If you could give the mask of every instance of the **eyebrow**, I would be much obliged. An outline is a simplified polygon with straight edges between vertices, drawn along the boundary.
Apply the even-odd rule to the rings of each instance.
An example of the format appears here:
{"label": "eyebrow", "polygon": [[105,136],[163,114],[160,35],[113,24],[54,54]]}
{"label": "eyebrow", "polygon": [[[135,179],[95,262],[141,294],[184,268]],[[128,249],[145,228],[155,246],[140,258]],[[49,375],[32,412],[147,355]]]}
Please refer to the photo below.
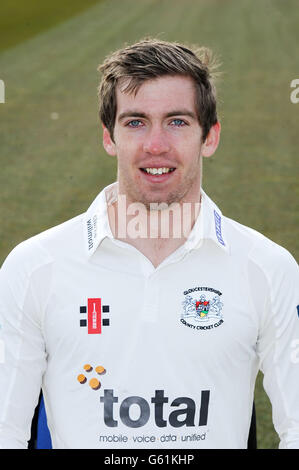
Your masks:
{"label": "eyebrow", "polygon": [[[184,109],[180,109],[166,113],[165,116],[166,118],[176,116],[188,116],[194,119],[197,119],[197,116],[192,112],[188,110]],[[119,121],[129,117],[137,117],[146,118],[148,117],[146,113],[141,112],[137,110],[130,110],[124,112],[119,115],[118,120]]]}

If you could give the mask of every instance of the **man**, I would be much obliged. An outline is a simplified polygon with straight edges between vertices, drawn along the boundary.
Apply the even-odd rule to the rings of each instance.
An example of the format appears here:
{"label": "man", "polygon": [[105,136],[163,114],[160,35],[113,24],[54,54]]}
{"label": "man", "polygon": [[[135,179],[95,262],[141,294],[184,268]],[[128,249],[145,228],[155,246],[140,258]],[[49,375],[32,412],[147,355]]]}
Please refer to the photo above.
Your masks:
{"label": "man", "polygon": [[264,386],[272,402],[274,424],[279,435],[281,448],[299,448],[298,365],[291,358],[291,346],[299,336],[298,303],[298,266],[288,252],[260,234],[225,217],[201,188],[202,158],[213,155],[219,143],[220,125],[217,117],[215,91],[205,50],[198,55],[183,45],[153,40],[145,40],[114,53],[103,62],[99,95],[104,147],[108,154],[117,157],[117,182],[103,189],[86,213],[19,244],[8,257],[1,270],[1,333],[7,350],[0,381],[2,401],[0,441],[2,447],[25,447],[34,409],[42,386],[53,448],[246,448],[252,408],[255,380],[259,367],[265,375]]}

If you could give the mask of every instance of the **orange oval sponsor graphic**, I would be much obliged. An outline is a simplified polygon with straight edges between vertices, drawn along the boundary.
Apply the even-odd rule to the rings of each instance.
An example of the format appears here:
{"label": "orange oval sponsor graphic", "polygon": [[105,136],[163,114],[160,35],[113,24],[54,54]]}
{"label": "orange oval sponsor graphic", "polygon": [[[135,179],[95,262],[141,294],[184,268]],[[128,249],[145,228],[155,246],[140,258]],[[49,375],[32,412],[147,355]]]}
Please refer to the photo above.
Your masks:
{"label": "orange oval sponsor graphic", "polygon": [[86,381],[87,380],[84,374],[79,374],[77,378],[77,380],[80,382],[78,383],[84,384]]}
{"label": "orange oval sponsor graphic", "polygon": [[[101,365],[95,366],[95,370],[91,364],[86,363],[83,366],[84,371],[89,373],[94,369],[97,374],[101,375],[105,375],[106,371],[105,367]],[[91,377],[89,381],[89,385],[93,390],[97,390],[102,387],[101,386],[101,382],[95,377]],[[77,381],[81,384],[85,384],[87,381],[87,377],[82,373],[77,376]]]}
{"label": "orange oval sponsor graphic", "polygon": [[101,386],[101,384],[98,379],[94,378],[90,379],[89,383],[90,387],[94,390],[98,390]]}

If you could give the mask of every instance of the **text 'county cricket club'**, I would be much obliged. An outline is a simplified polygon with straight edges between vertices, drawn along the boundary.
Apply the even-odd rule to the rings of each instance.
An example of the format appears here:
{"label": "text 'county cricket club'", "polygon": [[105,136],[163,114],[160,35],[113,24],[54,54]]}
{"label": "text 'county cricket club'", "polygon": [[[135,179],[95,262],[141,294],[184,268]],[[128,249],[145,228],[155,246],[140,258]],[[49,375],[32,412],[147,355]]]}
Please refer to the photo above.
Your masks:
{"label": "text 'county cricket club'", "polygon": [[183,310],[181,317],[181,323],[186,326],[196,330],[210,330],[218,327],[224,322],[222,310],[223,304],[220,298],[222,294],[220,291],[210,287],[194,287],[184,291],[184,301],[182,302]]}
{"label": "text 'county cricket club'", "polygon": [[109,305],[102,305],[102,298],[87,298],[87,305],[80,305],[80,327],[87,327],[88,334],[102,334],[102,328],[110,325],[109,313],[110,311]]}

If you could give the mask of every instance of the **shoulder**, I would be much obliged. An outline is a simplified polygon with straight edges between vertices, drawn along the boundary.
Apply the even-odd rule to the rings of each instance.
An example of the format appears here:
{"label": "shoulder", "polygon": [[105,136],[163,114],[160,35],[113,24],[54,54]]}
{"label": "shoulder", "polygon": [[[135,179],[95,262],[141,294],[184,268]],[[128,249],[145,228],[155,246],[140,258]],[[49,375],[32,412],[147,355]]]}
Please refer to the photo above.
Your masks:
{"label": "shoulder", "polygon": [[38,268],[52,263],[61,256],[67,255],[74,247],[83,249],[83,235],[82,220],[83,214],[79,215],[56,226],[50,228],[21,242],[9,253],[2,266],[1,271],[24,271],[28,274]]}
{"label": "shoulder", "polygon": [[286,270],[298,274],[298,265],[294,257],[288,250],[256,230],[241,224],[229,218],[224,217],[226,234],[230,242],[231,251],[232,255],[246,258],[250,262],[254,263],[265,272],[282,271]]}

